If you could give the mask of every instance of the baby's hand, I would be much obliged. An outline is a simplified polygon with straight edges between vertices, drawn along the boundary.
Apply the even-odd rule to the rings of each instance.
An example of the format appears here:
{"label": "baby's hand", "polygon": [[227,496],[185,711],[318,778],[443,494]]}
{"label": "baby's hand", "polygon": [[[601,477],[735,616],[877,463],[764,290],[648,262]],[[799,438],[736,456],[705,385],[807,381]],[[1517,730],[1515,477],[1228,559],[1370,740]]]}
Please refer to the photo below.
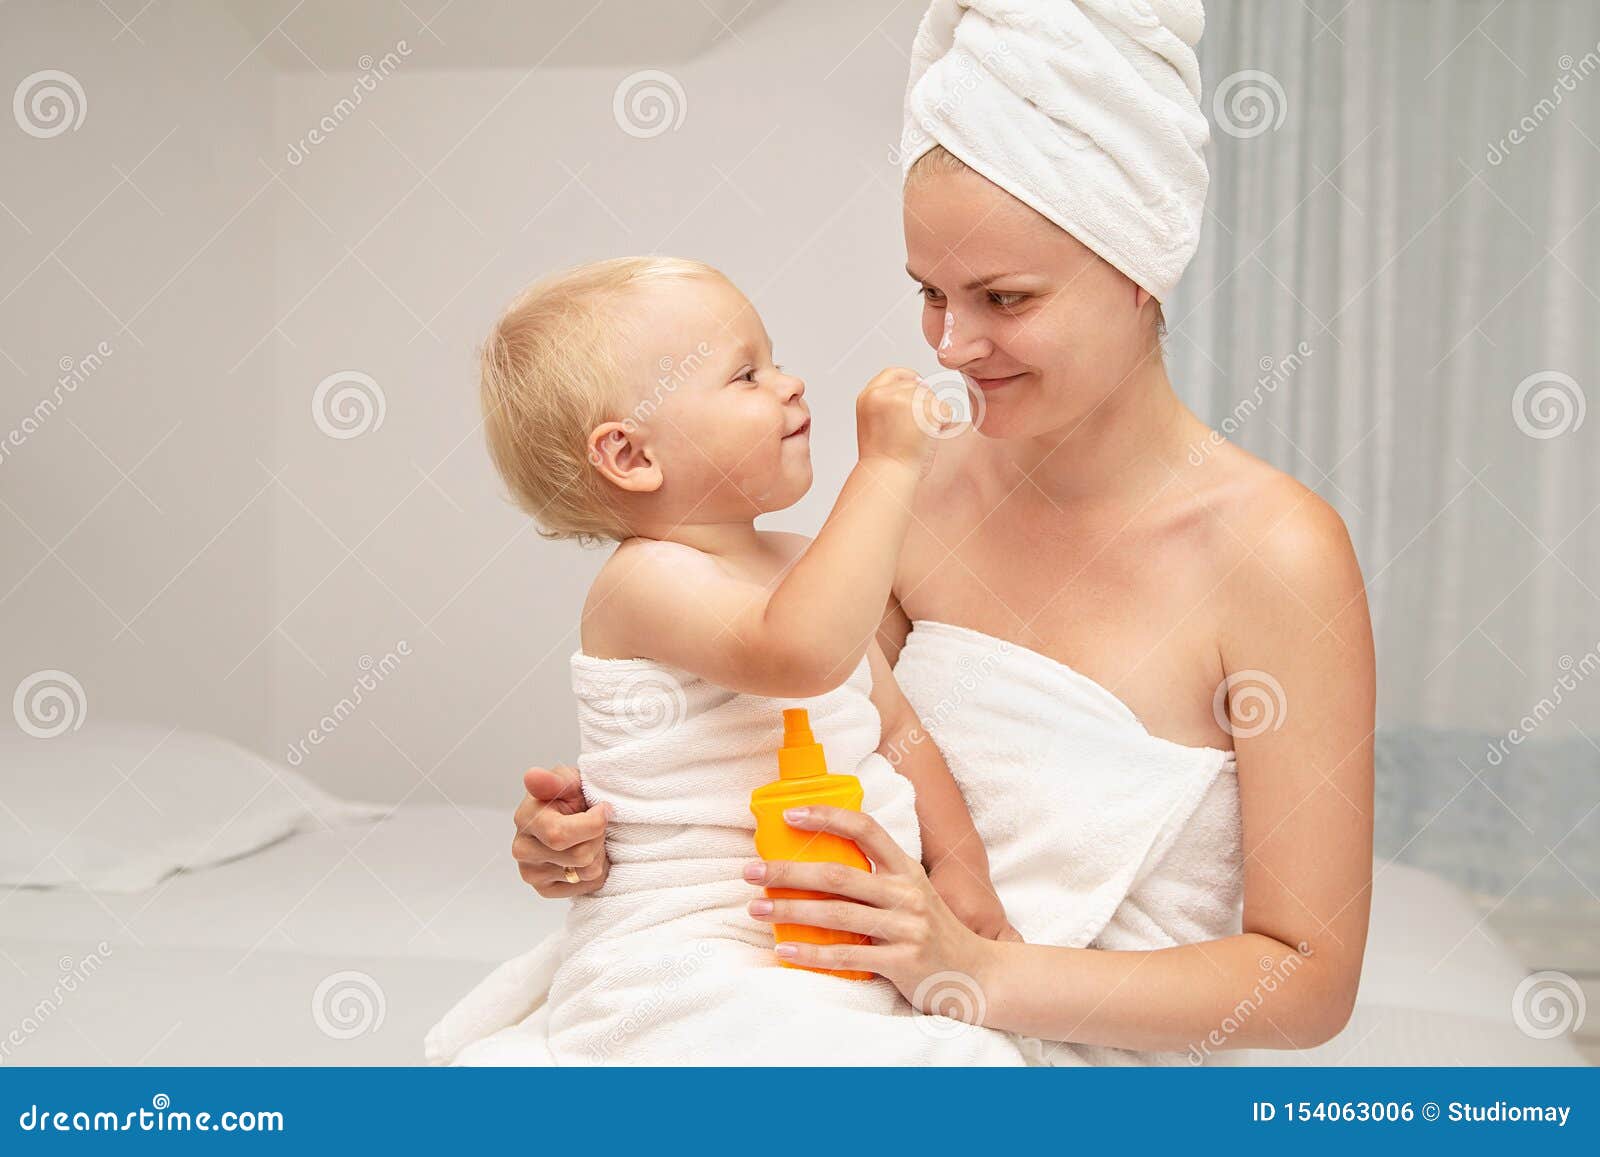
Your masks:
{"label": "baby's hand", "polygon": [[858,396],[856,403],[859,458],[881,457],[913,467],[923,477],[932,465],[936,444],[935,435],[954,417],[913,370],[897,367],[883,370],[873,378]]}
{"label": "baby's hand", "polygon": [[952,912],[965,926],[985,939],[1019,941],[1024,939],[1009,922],[1004,907],[989,881],[979,879],[968,866],[948,856],[929,873],[930,882]]}

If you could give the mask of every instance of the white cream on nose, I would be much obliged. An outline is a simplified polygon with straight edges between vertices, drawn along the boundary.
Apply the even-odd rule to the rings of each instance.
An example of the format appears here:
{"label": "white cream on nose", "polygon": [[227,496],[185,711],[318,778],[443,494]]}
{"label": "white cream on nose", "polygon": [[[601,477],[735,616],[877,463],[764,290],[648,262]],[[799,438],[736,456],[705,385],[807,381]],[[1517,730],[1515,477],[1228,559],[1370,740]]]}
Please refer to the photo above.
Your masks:
{"label": "white cream on nose", "polygon": [[954,328],[956,319],[952,310],[946,309],[942,339],[938,348],[941,353],[948,351],[952,347]]}

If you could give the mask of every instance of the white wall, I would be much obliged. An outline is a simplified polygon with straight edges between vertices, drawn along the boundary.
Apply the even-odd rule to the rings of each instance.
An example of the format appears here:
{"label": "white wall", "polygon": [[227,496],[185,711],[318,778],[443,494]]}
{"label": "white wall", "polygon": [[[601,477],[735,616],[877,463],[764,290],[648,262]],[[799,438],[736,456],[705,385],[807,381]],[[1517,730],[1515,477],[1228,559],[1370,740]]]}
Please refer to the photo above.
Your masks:
{"label": "white wall", "polygon": [[[7,101],[0,128],[0,690],[8,704],[18,683],[39,670],[64,669],[83,686],[89,719],[146,718],[209,728],[263,747],[271,738],[269,672],[260,665],[221,677],[267,627],[272,599],[271,505],[253,498],[261,482],[252,460],[269,458],[271,372],[263,359],[228,370],[257,339],[271,303],[272,194],[257,158],[267,149],[271,72],[233,21],[199,2],[150,5],[128,28],[101,4],[15,0],[0,10],[0,79]],[[70,73],[82,90],[80,126],[43,139],[24,131],[23,122],[51,132],[50,110],[16,119],[9,98],[27,78],[47,68]],[[60,388],[61,365],[84,366],[99,361],[74,388]]]}

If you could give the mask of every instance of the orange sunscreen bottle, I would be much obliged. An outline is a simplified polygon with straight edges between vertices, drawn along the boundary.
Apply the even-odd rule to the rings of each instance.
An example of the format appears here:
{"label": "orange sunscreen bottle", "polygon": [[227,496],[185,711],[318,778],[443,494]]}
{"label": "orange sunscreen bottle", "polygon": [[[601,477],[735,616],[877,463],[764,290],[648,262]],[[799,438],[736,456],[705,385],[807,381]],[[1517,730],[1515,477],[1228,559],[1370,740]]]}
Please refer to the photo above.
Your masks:
{"label": "orange sunscreen bottle", "polygon": [[[860,810],[864,791],[856,776],[831,774],[827,771],[822,746],[814,740],[805,708],[783,710],[784,742],[778,753],[780,778],[753,791],[750,805],[756,820],[755,846],[761,859],[813,862],[837,862],[870,872],[869,861],[853,841],[829,833],[794,829],[783,820],[783,811],[794,806],[823,805]],[[871,943],[869,936],[823,928],[782,923],[774,925],[776,942],[799,941],[816,944]],[[764,890],[769,898],[832,899],[833,895],[815,891],[769,887]],[[872,972],[807,968],[850,979],[872,979]],[[780,961],[784,967],[807,967]]]}

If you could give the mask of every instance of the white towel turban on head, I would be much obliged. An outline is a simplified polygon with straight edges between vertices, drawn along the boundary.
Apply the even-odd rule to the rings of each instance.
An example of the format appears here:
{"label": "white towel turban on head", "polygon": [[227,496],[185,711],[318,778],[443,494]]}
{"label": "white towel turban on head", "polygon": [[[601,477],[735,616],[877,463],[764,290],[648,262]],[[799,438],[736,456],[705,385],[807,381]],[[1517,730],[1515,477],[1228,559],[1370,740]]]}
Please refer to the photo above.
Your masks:
{"label": "white towel turban on head", "polygon": [[985,177],[1056,223],[1161,301],[1168,296],[1197,247],[1208,178],[1203,152],[1210,130],[1200,106],[1200,73],[1194,50],[1205,25],[1201,0],[934,0],[919,26],[912,53],[900,157],[905,169],[937,143]]}

